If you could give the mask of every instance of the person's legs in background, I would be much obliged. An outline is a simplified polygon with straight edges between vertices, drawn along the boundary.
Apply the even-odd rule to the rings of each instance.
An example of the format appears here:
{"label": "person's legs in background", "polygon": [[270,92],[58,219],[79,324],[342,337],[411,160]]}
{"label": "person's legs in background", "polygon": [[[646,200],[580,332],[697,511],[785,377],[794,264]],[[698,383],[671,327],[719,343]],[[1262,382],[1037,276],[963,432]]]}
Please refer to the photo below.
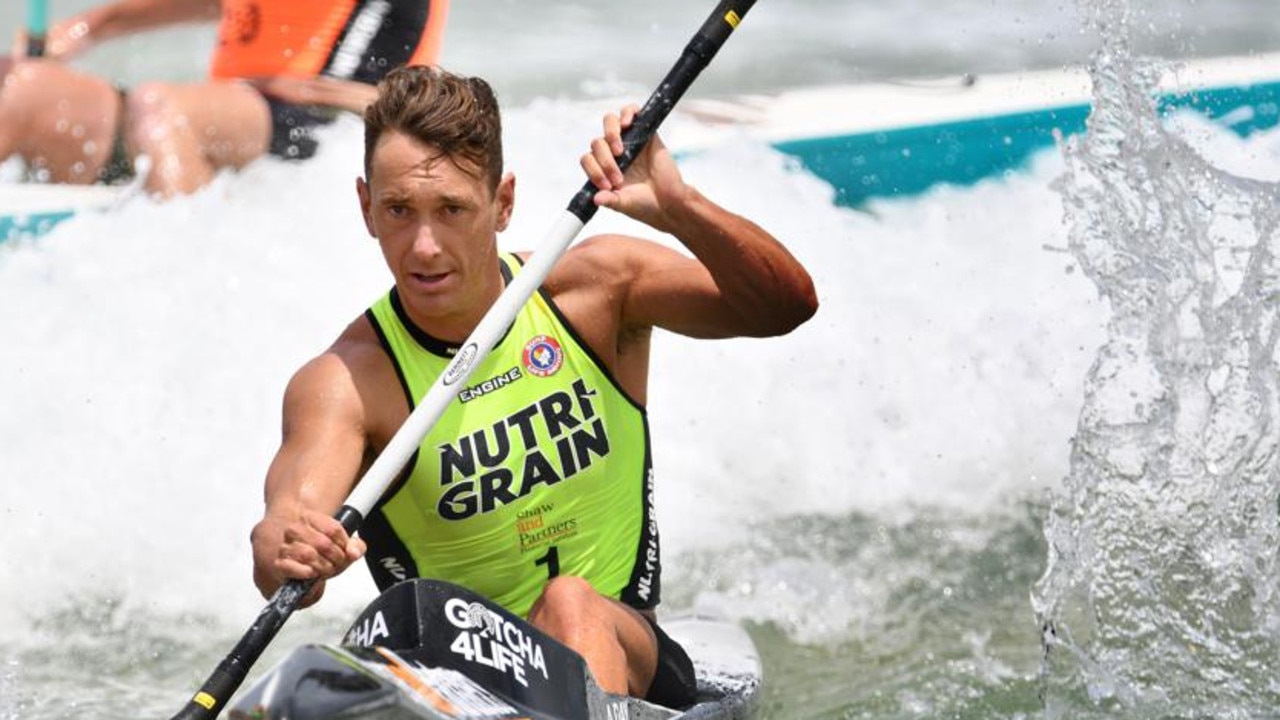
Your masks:
{"label": "person's legs in background", "polygon": [[134,154],[149,155],[153,164],[146,185],[150,192],[165,197],[193,192],[207,183],[223,168],[240,168],[267,152],[272,126],[267,103],[255,88],[239,81],[180,85],[153,82],[140,85],[129,93],[126,113],[127,141]]}
{"label": "person's legs in background", "polygon": [[36,173],[45,174],[50,182],[86,184],[95,182],[111,157],[122,108],[120,93],[106,80],[78,72],[61,63],[43,60],[28,60],[14,63],[0,88],[0,160],[18,153]]}

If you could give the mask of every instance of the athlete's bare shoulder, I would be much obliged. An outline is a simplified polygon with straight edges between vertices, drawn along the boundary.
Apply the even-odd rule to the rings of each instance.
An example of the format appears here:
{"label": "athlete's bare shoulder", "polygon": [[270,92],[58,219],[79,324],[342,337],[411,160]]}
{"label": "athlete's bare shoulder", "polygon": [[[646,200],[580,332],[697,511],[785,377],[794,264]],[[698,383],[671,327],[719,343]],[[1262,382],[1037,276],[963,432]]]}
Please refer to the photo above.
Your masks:
{"label": "athlete's bare shoulder", "polygon": [[634,289],[648,267],[646,254],[662,251],[656,243],[627,236],[609,234],[585,239],[566,252],[545,280],[543,286],[571,326],[630,395],[642,404],[646,399],[650,327],[628,323],[628,305],[635,296]]}
{"label": "athlete's bare shoulder", "polygon": [[543,285],[554,294],[587,288],[611,292],[631,282],[643,270],[646,251],[652,251],[657,245],[645,240],[620,234],[602,234],[585,239],[572,246],[555,265]]}
{"label": "athlete's bare shoulder", "polygon": [[393,434],[407,413],[407,403],[396,372],[369,320],[362,316],[352,322],[324,352],[307,362],[292,378],[286,396],[286,408],[301,402],[297,410],[303,412],[335,413],[359,425],[374,444]]}
{"label": "athlete's bare shoulder", "polygon": [[340,334],[324,354],[336,356],[355,373],[377,372],[381,369],[391,369],[390,362],[383,349],[377,333],[369,319],[363,314],[351,322]]}

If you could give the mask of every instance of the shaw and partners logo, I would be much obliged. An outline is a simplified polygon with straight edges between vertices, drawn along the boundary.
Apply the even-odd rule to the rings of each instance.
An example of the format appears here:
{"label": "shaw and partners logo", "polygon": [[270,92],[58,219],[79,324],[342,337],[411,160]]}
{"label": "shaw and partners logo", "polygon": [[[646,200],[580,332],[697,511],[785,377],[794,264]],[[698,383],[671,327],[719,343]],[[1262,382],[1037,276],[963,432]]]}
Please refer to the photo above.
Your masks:
{"label": "shaw and partners logo", "polygon": [[450,645],[450,650],[471,662],[487,666],[508,674],[523,686],[528,687],[528,669],[539,671],[544,679],[549,679],[543,648],[519,626],[480,603],[451,598],[444,605],[445,615],[449,622],[461,631]]}

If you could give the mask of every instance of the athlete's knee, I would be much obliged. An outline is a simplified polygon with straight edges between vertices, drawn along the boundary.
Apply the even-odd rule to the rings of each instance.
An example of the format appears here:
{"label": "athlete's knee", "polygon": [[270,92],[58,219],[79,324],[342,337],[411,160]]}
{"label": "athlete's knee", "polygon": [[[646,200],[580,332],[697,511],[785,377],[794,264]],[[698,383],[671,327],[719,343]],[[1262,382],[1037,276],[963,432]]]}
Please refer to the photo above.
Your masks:
{"label": "athlete's knee", "polygon": [[574,626],[593,616],[595,608],[603,599],[590,583],[583,578],[572,576],[558,576],[549,580],[530,612],[529,620],[539,627]]}
{"label": "athlete's knee", "polygon": [[586,610],[600,600],[600,596],[591,584],[583,578],[574,576],[558,576],[549,580],[544,587],[538,602],[543,605],[568,611],[579,609]]}

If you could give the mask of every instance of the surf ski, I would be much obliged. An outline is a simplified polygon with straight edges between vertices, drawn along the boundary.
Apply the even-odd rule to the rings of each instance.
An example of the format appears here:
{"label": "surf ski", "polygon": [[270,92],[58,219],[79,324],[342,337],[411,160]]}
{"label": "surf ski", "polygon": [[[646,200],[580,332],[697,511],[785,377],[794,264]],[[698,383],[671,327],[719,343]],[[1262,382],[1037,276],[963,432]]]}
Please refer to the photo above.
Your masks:
{"label": "surf ski", "polygon": [[664,708],[639,699],[604,692],[595,682],[581,656],[486,598],[447,582],[421,579],[402,582],[388,589],[361,613],[337,645],[309,644],[294,650],[258,680],[230,707],[233,720],[517,720],[744,720],[754,715],[762,674],[758,654],[747,632],[729,621],[691,616],[664,622],[663,629],[684,646],[694,663],[698,679],[698,701],[690,708]]}

